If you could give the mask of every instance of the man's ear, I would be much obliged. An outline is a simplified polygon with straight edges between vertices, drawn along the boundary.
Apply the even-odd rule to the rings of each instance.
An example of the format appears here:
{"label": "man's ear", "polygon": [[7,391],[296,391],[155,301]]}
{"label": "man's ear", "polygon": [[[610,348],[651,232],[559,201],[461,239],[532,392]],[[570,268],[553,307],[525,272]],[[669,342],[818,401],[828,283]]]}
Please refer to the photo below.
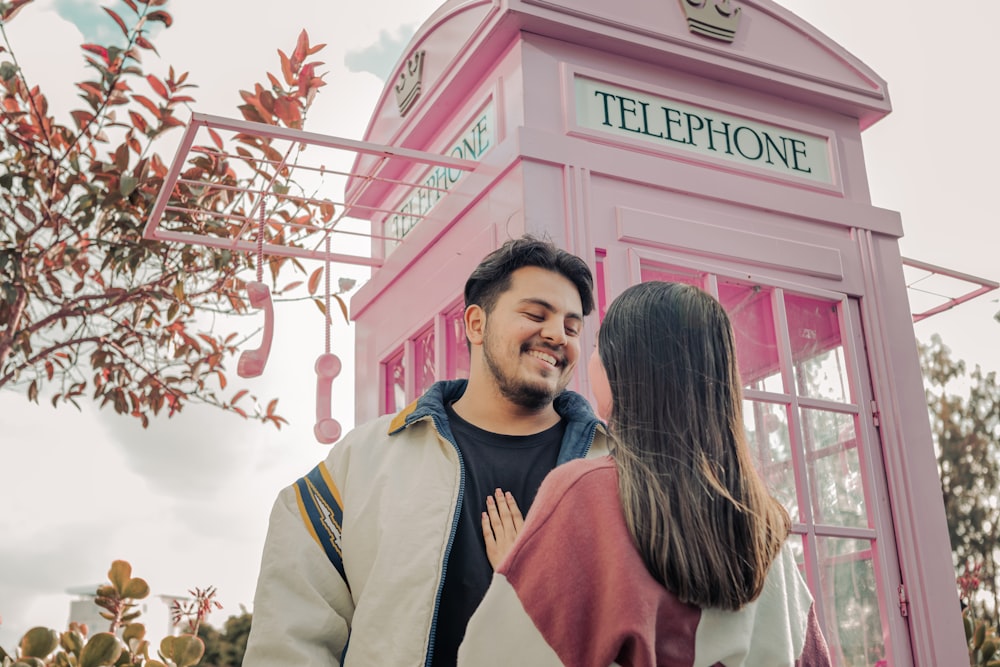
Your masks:
{"label": "man's ear", "polygon": [[464,319],[467,339],[473,346],[482,344],[484,335],[486,316],[485,312],[481,306],[474,304],[467,307],[464,314]]}

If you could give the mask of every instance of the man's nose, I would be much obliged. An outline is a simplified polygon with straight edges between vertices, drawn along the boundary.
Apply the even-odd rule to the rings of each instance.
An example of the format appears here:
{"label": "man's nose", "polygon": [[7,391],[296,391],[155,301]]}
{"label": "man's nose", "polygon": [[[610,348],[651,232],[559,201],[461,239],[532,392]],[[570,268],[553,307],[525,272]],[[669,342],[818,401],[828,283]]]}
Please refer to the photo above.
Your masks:
{"label": "man's nose", "polygon": [[560,322],[553,320],[548,320],[543,328],[542,334],[544,339],[555,345],[561,346],[566,344],[567,338],[564,325]]}

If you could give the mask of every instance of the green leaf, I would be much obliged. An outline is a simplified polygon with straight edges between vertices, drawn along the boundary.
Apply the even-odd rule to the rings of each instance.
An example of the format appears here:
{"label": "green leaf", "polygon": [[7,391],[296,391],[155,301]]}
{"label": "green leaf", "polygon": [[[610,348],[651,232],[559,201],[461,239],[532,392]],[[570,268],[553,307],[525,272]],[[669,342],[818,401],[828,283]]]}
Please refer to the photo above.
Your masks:
{"label": "green leaf", "polygon": [[119,184],[119,191],[123,197],[129,197],[139,184],[139,179],[132,175],[126,174],[121,177]]}
{"label": "green leaf", "polygon": [[161,656],[169,660],[173,660],[174,647],[177,637],[168,635],[161,640],[159,648]]}
{"label": "green leaf", "polygon": [[9,81],[15,77],[17,73],[17,67],[12,63],[8,61],[4,61],[3,63],[0,63],[0,80]]}
{"label": "green leaf", "polygon": [[45,658],[57,648],[59,644],[59,634],[54,630],[42,627],[34,627],[27,632],[22,638],[20,644],[20,648],[22,656],[30,657]]}
{"label": "green leaf", "polygon": [[200,661],[204,653],[205,647],[203,641],[197,637],[189,634],[185,634],[176,637],[173,647],[173,660],[178,667],[192,667]]}
{"label": "green leaf", "polygon": [[65,651],[70,653],[77,657],[78,657],[84,646],[84,637],[79,631],[72,630],[62,633],[60,640],[61,645]]}
{"label": "green leaf", "polygon": [[114,664],[120,656],[123,650],[122,642],[113,634],[108,632],[103,632],[94,635],[88,640],[81,653],[78,667],[106,667]]}
{"label": "green leaf", "polygon": [[123,593],[123,597],[136,600],[145,598],[149,593],[149,587],[146,581],[141,578],[131,578],[127,584]]}
{"label": "green leaf", "polygon": [[130,564],[126,561],[122,560],[115,560],[108,572],[108,577],[119,596],[124,596],[124,591],[132,577],[131,576],[132,569]]}

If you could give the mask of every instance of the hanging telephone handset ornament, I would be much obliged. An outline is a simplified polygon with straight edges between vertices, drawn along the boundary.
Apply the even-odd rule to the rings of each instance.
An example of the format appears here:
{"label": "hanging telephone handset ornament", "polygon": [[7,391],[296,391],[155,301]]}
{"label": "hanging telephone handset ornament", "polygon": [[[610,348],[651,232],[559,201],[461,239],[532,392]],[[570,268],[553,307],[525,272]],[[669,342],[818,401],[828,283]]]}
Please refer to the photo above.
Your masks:
{"label": "hanging telephone handset ornament", "polygon": [[314,426],[314,434],[318,442],[325,444],[332,444],[340,438],[342,431],[340,423],[331,417],[332,395],[331,388],[333,379],[338,376],[342,368],[341,362],[337,356],[331,353],[330,268],[330,239],[328,234],[325,240],[326,262],[324,271],[325,285],[325,352],[318,357],[315,364],[315,369],[317,377],[316,412],[316,422]]}
{"label": "hanging telephone handset ornament", "polygon": [[263,372],[269,355],[273,334],[273,305],[268,285],[261,282],[251,282],[246,285],[250,303],[253,308],[263,308],[265,319],[263,333],[263,339],[259,347],[243,351],[238,361],[237,372],[240,377],[249,378],[260,376]]}
{"label": "hanging telephone handset ornament", "polygon": [[265,318],[261,345],[257,348],[243,351],[237,363],[237,373],[240,377],[247,378],[257,377],[262,374],[268,358],[272,342],[274,321],[273,304],[269,288],[263,281],[263,250],[265,203],[263,195],[260,204],[260,220],[257,238],[257,254],[256,281],[247,283],[247,293],[250,304],[254,308],[263,309]]}
{"label": "hanging telephone handset ornament", "polygon": [[325,444],[331,444],[339,439],[342,431],[341,426],[337,420],[331,418],[331,408],[332,402],[331,389],[332,381],[340,373],[342,366],[338,357],[330,353],[323,353],[316,359],[315,370],[317,375],[316,420],[314,427],[314,435],[319,442]]}

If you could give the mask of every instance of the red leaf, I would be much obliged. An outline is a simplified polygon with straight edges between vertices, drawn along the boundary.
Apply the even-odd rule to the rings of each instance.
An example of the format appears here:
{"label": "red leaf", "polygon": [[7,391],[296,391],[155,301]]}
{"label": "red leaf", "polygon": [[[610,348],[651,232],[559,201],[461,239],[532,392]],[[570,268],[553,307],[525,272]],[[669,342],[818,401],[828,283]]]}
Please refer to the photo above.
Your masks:
{"label": "red leaf", "polygon": [[158,119],[160,118],[162,112],[153,102],[144,96],[137,94],[133,94],[133,100],[143,105]]}
{"label": "red leaf", "polygon": [[157,94],[165,99],[169,99],[169,94],[164,84],[153,74],[149,74],[146,78],[152,88]]}
{"label": "red leaf", "polygon": [[296,69],[305,59],[308,49],[308,36],[306,31],[304,28],[300,33],[298,37],[295,49],[292,55],[292,63],[293,69]]}
{"label": "red leaf", "polygon": [[291,63],[288,58],[279,48],[278,53],[280,58],[282,71],[286,84],[290,86],[295,85],[296,81]]}
{"label": "red leaf", "polygon": [[277,405],[279,399],[272,399],[269,403],[266,410],[266,414],[269,416],[273,415]]}
{"label": "red leaf", "polygon": [[110,64],[110,61],[108,57],[108,52],[105,47],[95,44],[84,44],[80,47],[85,51],[96,54],[102,58],[106,64]]}
{"label": "red leaf", "polygon": [[50,361],[46,360],[45,365],[46,372],[47,374],[48,380],[52,381],[54,374],[54,364]]}
{"label": "red leaf", "polygon": [[227,385],[227,379],[225,375],[222,371],[216,371],[219,383],[221,389],[225,389]]}
{"label": "red leaf", "polygon": [[234,395],[231,401],[231,404],[235,404],[244,396],[249,392],[245,389],[241,390]]}
{"label": "red leaf", "polygon": [[71,115],[76,123],[77,127],[82,130],[94,117],[90,112],[83,110],[71,110]]}
{"label": "red leaf", "polygon": [[104,91],[96,83],[85,81],[76,84],[78,88],[97,97],[99,99],[103,99]]}
{"label": "red leaf", "polygon": [[7,4],[5,10],[0,16],[0,21],[5,23],[11,20],[24,6],[33,0],[13,0]]}
{"label": "red leaf", "polygon": [[298,92],[300,96],[305,96],[307,93],[312,79],[314,78],[316,63],[309,63],[302,67],[299,73],[298,84]]}
{"label": "red leaf", "polygon": [[129,31],[126,25],[119,15],[112,10],[106,7],[102,7],[107,14],[116,22],[122,31],[123,35],[127,36]]}
{"label": "red leaf", "polygon": [[139,47],[147,49],[152,51],[158,55],[158,52],[151,42],[150,42],[145,38],[140,35],[136,37],[135,42]]}
{"label": "red leaf", "polygon": [[129,115],[132,121],[134,127],[144,134],[146,134],[148,130],[148,126],[144,118],[138,113],[134,111],[129,111]]}
{"label": "red leaf", "polygon": [[165,11],[159,10],[147,14],[147,20],[154,21],[160,21],[167,27],[171,27],[173,20],[171,15]]}
{"label": "red leaf", "polygon": [[206,128],[214,144],[219,150],[223,150],[223,142],[219,134],[214,130],[210,128]]}
{"label": "red leaf", "polygon": [[333,203],[328,200],[324,200],[320,205],[320,209],[322,220],[325,222],[330,222],[334,216],[335,212],[335,207]]}
{"label": "red leaf", "polygon": [[297,101],[293,98],[287,96],[283,96],[275,100],[274,109],[275,114],[288,128],[297,128],[301,123],[302,118]]}
{"label": "red leaf", "polygon": [[350,318],[347,305],[345,301],[337,294],[332,295],[339,305],[346,322],[349,324],[350,322]]}
{"label": "red leaf", "polygon": [[320,267],[311,274],[308,280],[308,290],[310,295],[314,295],[318,289],[320,280],[323,274],[324,267]]}

